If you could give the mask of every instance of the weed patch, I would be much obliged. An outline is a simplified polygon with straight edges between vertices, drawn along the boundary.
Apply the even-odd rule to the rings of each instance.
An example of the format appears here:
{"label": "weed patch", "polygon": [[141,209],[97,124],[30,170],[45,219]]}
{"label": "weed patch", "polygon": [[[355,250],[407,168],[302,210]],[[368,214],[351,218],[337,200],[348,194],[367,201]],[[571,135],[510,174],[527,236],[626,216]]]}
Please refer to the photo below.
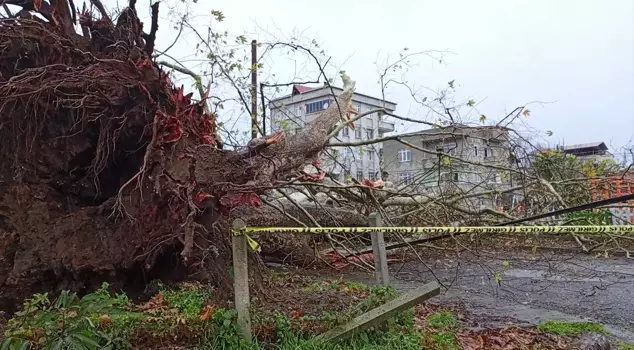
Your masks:
{"label": "weed patch", "polygon": [[555,321],[549,320],[551,321],[542,322],[538,324],[537,329],[543,332],[553,334],[567,336],[577,336],[583,333],[589,332],[606,334],[607,332],[603,325],[599,323],[593,322],[569,322]]}

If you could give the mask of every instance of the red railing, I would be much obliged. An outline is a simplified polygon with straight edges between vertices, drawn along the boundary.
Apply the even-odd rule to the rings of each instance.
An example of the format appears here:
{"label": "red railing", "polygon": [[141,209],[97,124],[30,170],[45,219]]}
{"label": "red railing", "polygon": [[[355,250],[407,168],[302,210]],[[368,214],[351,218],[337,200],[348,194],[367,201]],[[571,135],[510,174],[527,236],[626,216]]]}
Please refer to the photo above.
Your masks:
{"label": "red railing", "polygon": [[[591,195],[593,201],[601,200],[633,193],[634,187],[634,180],[629,176],[626,178],[617,177],[608,179],[591,179]],[[626,216],[630,224],[634,224],[634,200],[617,204],[617,206],[624,207],[619,209],[630,213]],[[594,209],[595,214],[599,209]]]}

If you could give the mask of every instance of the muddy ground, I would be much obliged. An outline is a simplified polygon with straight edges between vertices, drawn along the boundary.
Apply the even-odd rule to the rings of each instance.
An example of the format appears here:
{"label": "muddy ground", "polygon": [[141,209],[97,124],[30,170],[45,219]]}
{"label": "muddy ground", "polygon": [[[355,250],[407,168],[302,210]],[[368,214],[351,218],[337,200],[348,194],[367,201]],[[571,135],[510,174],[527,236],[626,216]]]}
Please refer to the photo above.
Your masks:
{"label": "muddy ground", "polygon": [[[510,252],[499,250],[486,252],[480,251],[477,255],[470,253],[461,253],[459,257],[453,252],[421,251],[424,263],[411,258],[403,262],[390,263],[391,282],[398,290],[407,291],[437,278],[447,287],[440,296],[433,298],[430,302],[444,305],[457,304],[468,313],[476,328],[497,328],[512,324],[522,326],[530,326],[546,320],[579,321],[588,320],[600,322],[621,341],[634,344],[634,260],[623,257],[595,257],[578,253],[554,252]],[[345,279],[373,283],[373,275],[361,272],[348,270],[340,272]]]}

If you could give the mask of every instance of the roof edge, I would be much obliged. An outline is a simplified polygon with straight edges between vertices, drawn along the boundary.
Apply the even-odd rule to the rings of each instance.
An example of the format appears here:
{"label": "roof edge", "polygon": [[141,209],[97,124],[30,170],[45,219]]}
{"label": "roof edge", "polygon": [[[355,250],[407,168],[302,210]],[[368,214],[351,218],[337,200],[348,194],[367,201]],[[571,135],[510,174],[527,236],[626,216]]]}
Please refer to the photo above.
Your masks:
{"label": "roof edge", "polygon": [[[334,90],[343,91],[343,89],[339,87],[331,85],[329,86],[324,86],[312,88],[312,89],[304,92],[300,92],[300,96],[307,93],[331,88]],[[366,94],[355,92],[353,93],[360,96],[371,98],[379,101],[383,101],[394,105],[397,105],[397,103],[392,101],[386,100],[379,98]],[[288,98],[295,96],[297,95],[289,94],[281,97],[270,100],[269,99],[269,104]]]}

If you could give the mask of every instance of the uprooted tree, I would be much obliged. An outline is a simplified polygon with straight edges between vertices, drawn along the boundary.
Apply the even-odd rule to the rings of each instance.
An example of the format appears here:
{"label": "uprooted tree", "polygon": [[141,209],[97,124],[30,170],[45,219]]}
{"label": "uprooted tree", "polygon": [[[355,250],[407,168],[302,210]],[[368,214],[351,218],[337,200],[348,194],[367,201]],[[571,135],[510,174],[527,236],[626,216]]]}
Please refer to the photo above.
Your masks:
{"label": "uprooted tree", "polygon": [[[0,309],[12,309],[12,301],[39,290],[66,288],[89,288],[105,279],[131,284],[159,275],[177,278],[184,274],[211,281],[221,287],[229,285],[230,244],[228,231],[230,211],[239,206],[261,207],[260,194],[276,186],[276,181],[297,175],[300,168],[314,160],[327,142],[328,136],[349,105],[355,83],[348,80],[336,103],[324,112],[301,135],[287,136],[282,133],[257,139],[240,149],[224,150],[218,140],[214,114],[207,111],[203,102],[195,104],[182,88],[174,87],[168,75],[151,59],[158,28],[158,3],[152,6],[152,22],[148,33],[144,32],[132,1],[114,22],[98,0],[91,1],[101,15],[97,19],[87,9],[77,14],[72,3],[65,0],[47,1],[6,1],[24,10],[0,22],[0,255]],[[81,26],[82,35],[75,32],[76,21]]]}
{"label": "uprooted tree", "polygon": [[[529,113],[525,106],[518,107],[490,129],[493,134],[483,137],[465,134],[463,126],[476,106],[475,101],[451,101],[451,91],[444,90],[428,100],[409,87],[412,97],[429,115],[411,119],[393,114],[381,108],[356,115],[349,123],[375,113],[430,127],[430,133],[452,143],[467,139],[496,143],[509,157],[499,164],[473,159],[470,154],[415,144],[401,134],[351,142],[330,143],[348,123],[339,123],[348,110],[354,84],[344,78],[344,92],[300,134],[279,133],[251,141],[246,147],[224,150],[215,113],[220,110],[206,105],[213,95],[197,74],[181,65],[157,60],[154,47],[158,28],[158,4],[153,4],[150,31],[145,34],[132,1],[114,22],[98,0],[92,0],[97,16],[85,9],[77,14],[71,1],[9,0],[4,3],[22,6],[23,10],[0,21],[0,309],[14,309],[14,302],[34,291],[90,288],[108,279],[116,286],[144,286],[144,282],[159,277],[173,279],[192,277],[213,283],[224,291],[230,292],[230,255],[229,228],[232,215],[246,219],[249,224],[278,226],[325,225],[357,226],[365,223],[364,214],[378,210],[387,224],[443,226],[455,223],[490,225],[572,204],[564,194],[572,186],[587,186],[588,176],[548,177],[526,158],[536,147],[510,127],[514,120]],[[368,147],[390,139],[430,156],[432,166],[415,173],[403,183],[391,184],[365,179],[332,179],[315,160],[327,146],[342,148]],[[315,260],[315,247],[291,236],[260,237],[265,249],[287,261]],[[217,61],[216,74],[224,75],[246,106],[245,76],[231,77],[227,69],[236,65],[213,53],[224,40],[195,33],[208,50],[207,58]],[[348,255],[367,244],[367,237],[327,236],[330,247]],[[200,100],[174,86],[163,65],[195,78]],[[378,71],[383,92],[389,84],[408,86],[387,74],[392,69],[405,66],[415,54],[403,53],[395,62],[387,62]],[[478,205],[480,198],[503,201],[515,195],[525,201],[525,212],[519,212],[513,203],[500,210]],[[455,181],[453,175],[466,171],[477,172],[481,179]],[[314,54],[301,45],[272,43],[265,50],[282,47]],[[309,207],[291,195],[301,191],[314,201]],[[345,163],[335,151],[325,149],[333,163]],[[303,173],[305,164],[316,164],[317,174]],[[482,125],[487,118],[478,111],[475,124]],[[332,205],[323,206],[318,197],[328,197]],[[610,178],[611,174],[594,174],[589,177]],[[75,20],[81,27],[81,35],[74,31]],[[470,110],[462,117],[460,106]],[[407,237],[388,237],[402,242]],[[433,190],[415,190],[432,185]]]}

